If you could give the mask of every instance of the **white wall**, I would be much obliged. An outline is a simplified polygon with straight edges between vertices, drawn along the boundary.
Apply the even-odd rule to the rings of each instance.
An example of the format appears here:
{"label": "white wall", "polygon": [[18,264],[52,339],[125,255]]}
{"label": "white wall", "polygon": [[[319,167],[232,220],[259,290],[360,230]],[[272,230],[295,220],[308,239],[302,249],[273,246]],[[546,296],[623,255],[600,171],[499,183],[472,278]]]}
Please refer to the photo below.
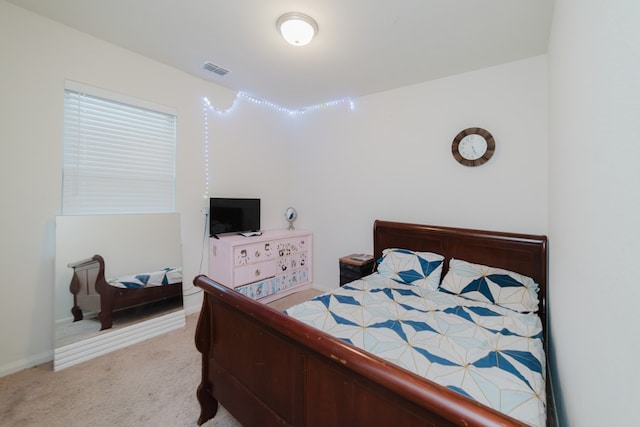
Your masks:
{"label": "white wall", "polygon": [[[301,222],[314,231],[314,282],[318,287],[331,288],[338,286],[338,257],[353,252],[372,252],[372,221],[378,219],[544,234],[547,230],[547,66],[546,55],[356,99],[354,112],[343,105],[303,116],[294,130],[293,149],[294,153],[293,176],[295,202]],[[496,139],[496,152],[489,162],[479,167],[465,167],[456,162],[451,153],[451,141],[463,129],[477,126],[487,129]]]}
{"label": "white wall", "polygon": [[638,164],[640,152],[640,3],[636,0],[556,0],[549,54],[550,84],[549,207],[551,329],[557,386],[560,392],[559,410],[566,426],[638,426],[640,407],[637,402],[640,372],[637,368],[637,359],[640,349],[638,302],[640,295],[637,270],[640,251],[640,168]]}
{"label": "white wall", "polygon": [[[0,212],[0,256],[3,296],[0,300],[0,375],[52,359],[53,344],[54,234],[54,217],[60,213],[62,127],[64,79],[70,79],[159,104],[171,106],[177,110],[177,209],[180,213],[186,293],[192,293],[191,280],[200,270],[201,248],[205,219],[200,210],[204,205],[203,114],[202,98],[206,96],[223,108],[231,106],[235,93],[45,19],[0,0],[0,139],[2,146],[0,165],[0,185],[2,189],[2,208]],[[210,191],[239,194],[246,190],[245,182],[257,183],[256,192],[268,201],[264,221],[266,227],[283,226],[282,212],[288,203],[287,180],[289,162],[281,133],[272,129],[273,113],[254,106],[246,106],[241,123],[259,124],[255,126],[232,125],[219,127],[214,123],[212,146],[216,154],[214,161],[216,172]],[[261,156],[244,156],[240,162],[224,159],[231,154],[224,145],[230,145],[240,152],[258,152]],[[201,294],[185,298],[185,308],[192,311],[199,309]],[[239,170],[253,171],[242,180],[235,180]],[[273,174],[259,174],[268,163]]]}
{"label": "white wall", "polygon": [[287,127],[291,118],[283,113],[266,106],[257,104],[240,97],[231,109],[222,114],[209,109],[208,119],[209,137],[209,159],[211,175],[211,182],[209,193],[211,197],[261,197],[261,228],[265,229],[286,227],[287,223],[284,217],[284,212],[290,201],[291,187],[289,179],[291,166],[289,144],[289,131]]}
{"label": "white wall", "polygon": [[[547,56],[539,57],[357,99],[354,112],[343,105],[293,117],[241,98],[227,114],[209,116],[211,195],[262,197],[263,205],[262,228],[285,227],[284,210],[289,205],[298,208],[296,227],[314,230],[314,283],[326,289],[338,286],[338,257],[352,251],[370,252],[373,219],[384,219],[546,234],[547,226]],[[53,220],[60,208],[62,99],[64,79],[71,79],[178,109],[178,207],[181,217],[185,277],[192,277],[200,271],[204,218],[200,210],[204,205],[203,95],[223,109],[231,105],[235,95],[227,90],[41,18],[0,0],[0,53],[3,58],[0,109],[4,122],[0,134],[3,146],[2,187],[8,203],[2,213],[2,268],[10,297],[0,301],[0,334],[4,341],[0,355],[0,374],[49,359],[52,350]],[[455,162],[450,152],[451,142],[460,129],[480,125],[494,134],[497,147],[493,160],[480,168],[466,168]],[[185,300],[186,309],[199,307],[199,293]]]}
{"label": "white wall", "polygon": [[[282,227],[282,209],[290,204],[298,208],[300,218],[295,225],[315,230],[315,283],[328,288],[337,284],[337,257],[348,252],[371,250],[371,224],[375,218],[544,233],[550,237],[550,302],[553,353],[563,426],[634,425],[640,410],[634,399],[640,375],[634,364],[640,345],[636,332],[638,288],[634,274],[640,247],[640,199],[639,184],[640,76],[640,3],[635,0],[557,0],[549,52],[549,89],[546,82],[547,60],[544,56],[358,99],[354,113],[338,107],[295,118],[284,117],[261,106],[241,102],[229,114],[211,119],[211,194],[258,195],[266,200],[263,227]],[[221,106],[231,105],[234,93],[38,17],[0,0],[0,118],[2,208],[0,215],[0,261],[3,274],[3,297],[0,301],[0,375],[52,357],[53,217],[59,213],[63,83],[68,78],[177,108],[178,112],[178,209],[181,213],[185,275],[194,276],[199,270],[203,224],[202,95]],[[473,170],[456,165],[449,152],[452,137],[465,126],[484,126],[496,136],[497,152],[489,164]],[[547,92],[549,96],[549,145],[547,141]]]}

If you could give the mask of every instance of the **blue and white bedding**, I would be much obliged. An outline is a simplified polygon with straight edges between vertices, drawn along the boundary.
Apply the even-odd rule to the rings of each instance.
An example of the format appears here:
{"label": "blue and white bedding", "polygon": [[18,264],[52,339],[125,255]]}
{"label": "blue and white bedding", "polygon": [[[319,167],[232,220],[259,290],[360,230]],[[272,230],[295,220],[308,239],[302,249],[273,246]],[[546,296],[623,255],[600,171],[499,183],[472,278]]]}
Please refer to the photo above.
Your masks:
{"label": "blue and white bedding", "polygon": [[159,271],[141,273],[133,275],[120,276],[120,277],[109,279],[107,281],[110,286],[121,288],[132,288],[130,289],[149,287],[160,286],[181,283],[183,279],[181,267],[169,267]]}
{"label": "blue and white bedding", "polygon": [[417,374],[533,426],[545,426],[545,358],[542,337],[542,325],[537,313],[523,313],[491,303],[464,298],[434,286],[419,286],[376,273],[288,309],[286,313],[293,317]]}

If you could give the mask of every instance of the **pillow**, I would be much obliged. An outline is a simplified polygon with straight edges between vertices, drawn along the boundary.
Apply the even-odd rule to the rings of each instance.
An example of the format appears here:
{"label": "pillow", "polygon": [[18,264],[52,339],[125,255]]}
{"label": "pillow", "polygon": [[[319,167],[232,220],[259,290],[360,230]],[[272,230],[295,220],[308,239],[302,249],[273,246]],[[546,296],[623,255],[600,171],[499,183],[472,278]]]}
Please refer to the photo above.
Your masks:
{"label": "pillow", "polygon": [[442,282],[440,288],[446,291],[474,301],[489,302],[521,313],[534,312],[538,311],[538,285],[533,279],[511,271],[479,264],[473,264],[462,260],[450,259],[449,269]]}
{"label": "pillow", "polygon": [[438,254],[427,252],[414,252],[409,250],[392,248],[383,250],[383,255],[378,261],[378,273],[385,277],[389,278],[401,283],[412,284],[434,290],[438,288],[442,272],[444,257]]}

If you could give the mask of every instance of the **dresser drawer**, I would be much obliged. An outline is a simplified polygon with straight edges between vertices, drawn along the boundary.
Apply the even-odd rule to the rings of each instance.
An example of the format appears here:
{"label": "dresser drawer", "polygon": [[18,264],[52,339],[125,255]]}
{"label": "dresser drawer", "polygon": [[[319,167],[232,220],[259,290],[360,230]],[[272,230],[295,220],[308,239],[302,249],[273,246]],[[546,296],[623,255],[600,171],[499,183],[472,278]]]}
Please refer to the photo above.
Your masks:
{"label": "dresser drawer", "polygon": [[264,262],[245,266],[237,267],[234,272],[234,287],[235,287],[254,282],[263,280],[267,278],[275,276],[277,271],[277,260],[273,260],[272,261]]}
{"label": "dresser drawer", "polygon": [[299,252],[290,256],[282,257],[278,258],[277,263],[279,272],[283,273],[287,271],[291,271],[299,269],[305,268],[307,263],[307,252]]}
{"label": "dresser drawer", "polygon": [[341,274],[354,274],[361,275],[365,272],[367,272],[371,270],[372,269],[372,265],[354,265],[350,264],[340,263],[339,265]]}
{"label": "dresser drawer", "polygon": [[286,257],[306,250],[309,243],[305,237],[298,237],[296,238],[282,239],[276,243],[276,255],[280,257]]}
{"label": "dresser drawer", "polygon": [[272,242],[262,242],[248,245],[244,245],[233,248],[234,256],[233,254],[234,266],[240,266],[260,262],[276,258],[277,252]]}

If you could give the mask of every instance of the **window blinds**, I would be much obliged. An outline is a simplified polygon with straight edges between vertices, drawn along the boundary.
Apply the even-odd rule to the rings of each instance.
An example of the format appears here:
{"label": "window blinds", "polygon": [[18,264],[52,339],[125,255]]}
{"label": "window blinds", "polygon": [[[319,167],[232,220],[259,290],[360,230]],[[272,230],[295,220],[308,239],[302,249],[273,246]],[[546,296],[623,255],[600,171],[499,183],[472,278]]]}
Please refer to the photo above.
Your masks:
{"label": "window blinds", "polygon": [[175,174],[176,120],[175,115],[66,88],[64,100],[64,132],[62,214],[162,213],[175,211]]}

